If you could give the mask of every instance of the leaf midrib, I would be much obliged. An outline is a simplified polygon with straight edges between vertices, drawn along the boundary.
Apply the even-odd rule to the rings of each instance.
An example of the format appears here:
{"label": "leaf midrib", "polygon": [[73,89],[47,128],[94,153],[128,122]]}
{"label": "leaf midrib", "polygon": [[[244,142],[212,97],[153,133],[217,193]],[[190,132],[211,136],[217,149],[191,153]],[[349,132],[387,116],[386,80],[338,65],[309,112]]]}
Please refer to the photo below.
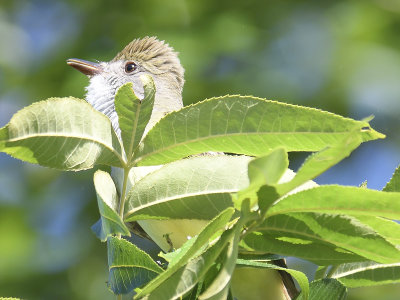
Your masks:
{"label": "leaf midrib", "polygon": [[130,160],[132,158],[133,150],[137,132],[138,119],[140,114],[141,108],[141,102],[138,98],[138,103],[139,101],[135,114],[134,125],[132,131],[131,139],[128,152],[128,159]]}
{"label": "leaf midrib", "polygon": [[[226,134],[218,134],[201,137],[187,141],[172,144],[159,149],[154,151],[149,152],[143,155],[138,157],[134,162],[135,165],[141,161],[145,160],[149,156],[151,156],[161,152],[164,152],[183,145],[188,145],[193,143],[200,142],[206,140],[210,140],[215,138],[218,139],[222,137],[229,138],[233,138],[231,137],[246,135],[244,136],[255,135],[272,135],[270,134],[279,135],[296,134],[319,135],[346,134],[349,132],[347,131],[338,131],[332,132],[326,131],[328,132],[321,131],[319,132],[301,131],[281,132],[271,131],[269,132],[245,132]],[[146,141],[143,142],[144,146]]]}
{"label": "leaf midrib", "polygon": [[[319,207],[310,207],[293,209],[289,209],[281,210],[268,214],[267,214],[266,218],[282,214],[294,213],[303,212],[320,212],[329,211],[333,213],[334,212],[341,212],[345,211],[354,212],[374,212],[387,214],[388,213],[393,214],[393,210],[385,210],[379,209],[381,210],[373,209],[369,210],[364,208],[353,208],[323,207],[317,206]],[[356,213],[353,215],[365,215],[370,216],[370,214],[366,214]]]}
{"label": "leaf midrib", "polygon": [[341,278],[350,275],[363,272],[363,271],[367,271],[371,270],[387,268],[388,267],[400,267],[400,263],[394,263],[392,264],[378,264],[371,266],[366,267],[362,267],[339,273],[337,275],[333,275],[332,278]]}
{"label": "leaf midrib", "polygon": [[138,268],[147,270],[153,272],[157,274],[159,274],[163,271],[161,268],[160,272],[155,271],[155,270],[148,267],[146,267],[142,265],[138,265],[132,264],[133,265],[128,265],[116,264],[118,265],[113,265],[109,267],[109,271],[116,268]]}
{"label": "leaf midrib", "polygon": [[231,190],[218,190],[212,191],[210,194],[210,191],[206,191],[202,193],[199,192],[195,193],[188,193],[184,195],[179,195],[171,196],[149,203],[140,206],[136,206],[134,210],[131,210],[125,213],[124,218],[125,219],[137,212],[139,211],[158,204],[168,203],[172,201],[198,196],[205,195],[209,195],[226,194],[234,192],[237,192],[238,189],[233,189]]}
{"label": "leaf midrib", "polygon": [[85,140],[93,142],[102,145],[111,152],[115,155],[116,155],[119,160],[123,166],[125,162],[121,155],[110,145],[106,143],[105,143],[101,140],[96,140],[86,135],[70,135],[58,133],[54,133],[52,132],[50,133],[43,133],[29,134],[21,136],[17,138],[9,138],[4,142],[18,142],[23,141],[26,139],[32,139],[36,138],[47,137],[68,138]]}

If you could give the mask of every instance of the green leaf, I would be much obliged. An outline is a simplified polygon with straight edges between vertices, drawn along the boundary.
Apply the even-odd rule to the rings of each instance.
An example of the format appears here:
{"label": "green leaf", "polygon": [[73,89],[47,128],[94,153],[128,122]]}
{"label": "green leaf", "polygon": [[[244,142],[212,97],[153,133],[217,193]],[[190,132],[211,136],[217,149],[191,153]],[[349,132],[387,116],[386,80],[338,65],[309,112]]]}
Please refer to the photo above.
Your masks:
{"label": "green leaf", "polygon": [[218,241],[200,256],[188,262],[185,266],[180,268],[170,276],[160,285],[148,295],[139,289],[135,299],[139,299],[147,295],[146,299],[151,300],[178,299],[187,293],[196,286],[196,285],[204,276],[214,263],[219,256],[226,248],[227,244],[231,241],[236,229],[234,228],[229,229],[223,233]]}
{"label": "green leaf", "polygon": [[274,264],[262,262],[252,261],[248,260],[238,259],[237,261],[237,265],[247,267],[268,269],[279,270],[284,271],[291,275],[298,283],[304,295],[302,300],[307,300],[309,289],[308,279],[307,278],[305,274],[299,271],[291,269],[280,267]]}
{"label": "green leaf", "polygon": [[[392,263],[400,261],[400,251],[393,245],[387,241],[373,230],[356,219],[350,216],[307,213],[291,213],[293,214],[277,215],[269,218],[256,230],[277,240],[289,242],[296,244],[307,244],[314,243],[315,247],[320,243],[334,246],[364,257],[369,260],[372,260],[383,263]],[[290,256],[297,256],[294,251]]]}
{"label": "green leaf", "polygon": [[247,170],[247,164],[250,158],[242,156],[210,155],[190,158],[168,164],[148,175],[138,182],[128,194],[124,220],[129,221],[153,218],[161,219],[165,218],[178,219],[193,219],[210,220],[226,208],[232,206],[231,194],[248,185]]}
{"label": "green leaf", "polygon": [[7,125],[0,129],[0,151],[27,162],[38,164],[48,167],[64,170],[72,170],[77,171],[91,168],[95,165],[101,164],[119,167],[123,166],[124,161],[120,143],[112,128],[110,120],[106,116],[92,108],[92,106],[83,100],[70,97],[68,98],[51,98],[45,101],[41,101],[24,108],[15,114]]}
{"label": "green leaf", "polygon": [[228,223],[233,214],[234,210],[233,208],[227,208],[211,221],[207,225],[198,235],[189,240],[180,248],[174,252],[174,254],[166,271],[162,274],[157,277],[145,287],[141,291],[141,293],[146,294],[150,293],[166,280],[180,268],[184,266],[189,260],[194,258],[196,254],[204,248],[204,246],[208,246],[208,244],[211,238]]}
{"label": "green leaf", "polygon": [[279,214],[285,214],[295,212],[312,212],[355,215],[356,216],[360,215],[379,216],[394,219],[400,219],[400,193],[392,192],[384,192],[363,188],[346,186],[330,185],[320,186],[290,195],[284,198],[271,207],[267,214],[267,217]]}
{"label": "green leaf", "polygon": [[248,173],[249,179],[251,184],[257,184],[261,185],[265,184],[269,185],[276,184],[282,176],[288,167],[289,163],[286,151],[282,148],[278,148],[268,153],[270,154],[260,157],[258,157],[250,161],[248,167]]}
{"label": "green leaf", "polygon": [[[254,251],[274,253],[302,258],[313,262],[319,265],[326,265],[367,260],[360,255],[375,256],[380,255],[374,253],[374,247],[380,245],[383,247],[382,252],[387,255],[376,259],[394,259],[391,257],[385,257],[392,254],[398,255],[397,250],[391,245],[369,228],[365,228],[362,224],[353,223],[354,221],[351,217],[305,213],[296,213],[298,214],[277,215],[266,220],[256,231],[245,236],[242,242],[242,246],[249,250]],[[359,248],[367,244],[367,249],[358,249],[358,242],[360,243]],[[357,253],[351,251],[357,251]]]}
{"label": "green leaf", "polygon": [[[334,279],[330,278],[324,278],[324,279],[313,281],[310,285],[310,289],[309,300],[345,300],[347,297],[347,289],[338,281]],[[303,293],[299,297],[299,299],[304,299]]]}
{"label": "green leaf", "polygon": [[229,291],[229,284],[231,280],[232,274],[235,268],[237,258],[238,254],[238,244],[240,239],[241,229],[241,224],[240,222],[235,225],[236,229],[234,235],[229,243],[225,253],[223,253],[223,258],[220,269],[217,275],[213,278],[213,282],[209,285],[205,291],[199,296],[199,300],[206,300],[226,299]]}
{"label": "green leaf", "polygon": [[294,239],[280,240],[258,232],[254,232],[247,235],[240,245],[249,250],[264,252],[271,252],[289,256],[293,256],[307,260],[316,264],[325,266],[327,265],[344,263],[358,261],[363,261],[366,259],[359,256],[334,246],[327,244],[306,241],[301,239]]}
{"label": "green leaf", "polygon": [[267,211],[271,206],[280,196],[276,190],[276,188],[271,186],[266,185],[261,187],[257,193],[258,200],[258,204],[261,214],[261,216],[264,216]]}
{"label": "green leaf", "polygon": [[138,286],[145,284],[151,280],[159,274],[163,272],[163,269],[157,265],[148,254],[136,247],[135,245],[124,239],[116,237],[109,237],[107,241],[109,273],[109,277],[108,284],[111,290],[116,294],[124,294],[128,293]]}
{"label": "green leaf", "polygon": [[386,185],[383,190],[383,191],[388,192],[400,192],[400,166],[398,166],[395,171],[391,179]]}
{"label": "green leaf", "polygon": [[129,160],[143,136],[146,126],[150,119],[154,104],[155,86],[152,77],[148,75],[141,76],[144,88],[144,98],[141,100],[134,95],[133,86],[131,82],[120,87],[115,97],[115,109],[118,115],[119,126],[121,130],[121,136],[128,159]]}
{"label": "green leaf", "polygon": [[356,218],[361,222],[369,226],[375,231],[382,236],[388,241],[394,245],[400,245],[400,224],[394,221],[379,217],[365,216],[357,216]]}
{"label": "green leaf", "polygon": [[283,147],[288,151],[319,151],[340,141],[357,127],[361,129],[362,140],[366,141],[384,137],[385,136],[373,130],[366,121],[357,121],[319,110],[287,104],[246,96],[224,96],[203,101],[169,114],[153,127],[143,141],[143,146],[134,156],[136,165],[151,165],[164,164],[191,155],[211,151],[217,151],[242,154],[253,156],[261,156],[278,147]]}
{"label": "green leaf", "polygon": [[110,175],[106,172],[99,170],[94,173],[94,182],[100,214],[100,221],[93,226],[93,230],[96,234],[99,239],[106,242],[108,236],[113,235],[120,234],[130,236],[130,232],[117,212],[118,208],[118,197],[114,183]]}
{"label": "green leaf", "polygon": [[354,130],[341,141],[309,156],[291,181],[277,185],[276,188],[279,194],[282,196],[288,192],[299,186],[307,181],[312,179],[323,173],[325,171],[345,158],[362,143],[362,132]]}
{"label": "green leaf", "polygon": [[[264,156],[258,157],[250,161],[248,165],[248,175],[250,182],[249,186],[244,189],[239,191],[233,198],[236,208],[240,209],[242,201],[247,198],[251,199],[250,206],[253,207],[257,200],[257,192],[261,186],[266,185],[268,186],[276,184],[288,168],[288,159],[286,151],[282,148],[277,148]],[[266,197],[261,197],[261,207],[268,207],[274,200],[278,199],[280,195],[276,195],[278,197],[266,202]],[[272,186],[271,189],[275,189]]]}
{"label": "green leaf", "polygon": [[396,283],[400,283],[400,263],[388,264],[380,264],[373,262],[363,262],[361,263],[351,263],[340,265],[337,270],[333,273],[332,277],[338,280],[348,287],[352,287],[374,286],[379,285]]}

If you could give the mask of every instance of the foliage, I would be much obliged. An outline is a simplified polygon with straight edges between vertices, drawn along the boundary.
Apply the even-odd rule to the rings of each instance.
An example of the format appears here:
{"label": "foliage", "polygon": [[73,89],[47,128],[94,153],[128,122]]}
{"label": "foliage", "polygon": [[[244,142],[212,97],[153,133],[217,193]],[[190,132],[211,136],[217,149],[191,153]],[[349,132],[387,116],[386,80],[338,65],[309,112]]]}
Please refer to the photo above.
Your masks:
{"label": "foliage", "polygon": [[[155,89],[151,77],[143,79],[145,95],[143,100],[136,98],[129,83],[118,90],[115,101],[121,129],[120,139],[105,116],[91,108],[85,101],[72,98],[53,98],[33,104],[16,113],[5,127],[0,129],[0,151],[22,160],[58,169],[78,171],[100,165],[119,167],[124,171],[122,185],[118,188],[108,173],[99,170],[93,175],[101,218],[93,229],[102,241],[107,241],[109,269],[109,287],[116,295],[136,291],[135,299],[178,299],[183,297],[205,299],[224,299],[232,297],[230,283],[235,270],[247,268],[285,271],[296,279],[301,288],[300,299],[329,299],[342,299],[346,292],[345,285],[350,287],[399,282],[398,265],[400,259],[399,242],[399,225],[389,219],[399,219],[400,197],[398,168],[384,191],[376,191],[363,187],[348,187],[333,185],[317,186],[311,180],[346,157],[363,142],[385,137],[371,128],[367,120],[358,121],[319,110],[251,97],[228,96],[209,99],[168,114],[144,136],[145,122],[149,120],[154,100]],[[160,265],[124,237],[129,236],[128,222],[138,222],[145,229],[152,221],[170,223],[188,219],[193,224],[200,221],[207,225],[193,236],[178,237],[173,229],[164,228],[167,234],[155,241],[170,253],[162,255],[168,263]],[[311,261],[321,266],[317,273],[321,279],[309,283],[302,272],[277,266],[276,258],[256,259],[256,255],[266,255],[270,253],[298,257]],[[293,177],[288,169],[288,152],[296,151],[313,152]],[[141,178],[131,179],[130,174],[140,166],[163,165]],[[207,151],[241,154],[237,156],[209,153],[198,155]]]}

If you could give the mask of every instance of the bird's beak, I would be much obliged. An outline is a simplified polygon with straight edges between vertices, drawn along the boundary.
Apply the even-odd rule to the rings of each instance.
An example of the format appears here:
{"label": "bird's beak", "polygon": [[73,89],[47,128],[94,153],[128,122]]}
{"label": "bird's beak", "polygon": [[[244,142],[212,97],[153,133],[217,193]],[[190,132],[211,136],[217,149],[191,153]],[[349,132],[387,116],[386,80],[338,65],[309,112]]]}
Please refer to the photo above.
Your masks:
{"label": "bird's beak", "polygon": [[73,67],[84,74],[88,76],[93,76],[101,72],[102,70],[100,64],[80,59],[71,58],[71,59],[66,60],[68,65]]}

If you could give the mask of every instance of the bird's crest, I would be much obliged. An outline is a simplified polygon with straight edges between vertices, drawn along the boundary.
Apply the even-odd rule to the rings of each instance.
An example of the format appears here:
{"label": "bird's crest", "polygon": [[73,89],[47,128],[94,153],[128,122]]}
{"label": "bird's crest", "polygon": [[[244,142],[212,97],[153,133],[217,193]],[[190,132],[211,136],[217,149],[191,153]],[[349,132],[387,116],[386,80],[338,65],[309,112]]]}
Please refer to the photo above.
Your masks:
{"label": "bird's crest", "polygon": [[184,70],[180,63],[177,53],[168,44],[163,41],[161,41],[154,37],[147,37],[140,39],[136,39],[131,42],[120,52],[116,55],[113,61],[124,60],[129,60],[136,61],[139,63],[149,71],[154,74],[168,73],[175,76],[178,84],[182,88],[184,81]]}

